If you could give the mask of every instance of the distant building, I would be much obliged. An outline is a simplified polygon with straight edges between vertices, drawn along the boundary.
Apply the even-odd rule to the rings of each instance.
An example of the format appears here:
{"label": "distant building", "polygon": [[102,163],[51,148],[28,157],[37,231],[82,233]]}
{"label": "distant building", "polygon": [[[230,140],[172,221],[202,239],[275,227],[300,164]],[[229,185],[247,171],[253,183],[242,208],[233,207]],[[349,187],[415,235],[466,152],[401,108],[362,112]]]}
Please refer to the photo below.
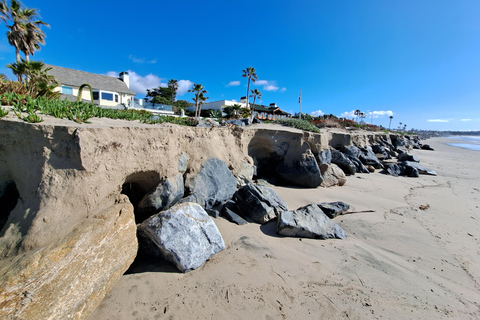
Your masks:
{"label": "distant building", "polygon": [[[61,93],[62,97],[73,101],[77,99],[79,89],[83,84],[87,84],[92,87],[94,104],[102,107],[113,108],[129,107],[133,105],[133,100],[136,94],[129,89],[129,76],[128,72],[121,72],[118,78],[81,71],[52,65],[45,64],[45,68],[52,68],[47,74],[53,75],[60,85],[53,90]],[[85,87],[82,92],[82,100],[91,101],[89,88]]]}
{"label": "distant building", "polygon": [[[246,100],[241,98],[240,102],[232,100],[222,100],[211,102],[207,102],[209,103],[202,104],[201,109],[204,110],[216,110],[214,111],[221,110],[227,106],[231,106],[237,104],[244,108],[245,106],[246,108]],[[195,106],[193,106],[186,108],[190,111],[195,111]]]}

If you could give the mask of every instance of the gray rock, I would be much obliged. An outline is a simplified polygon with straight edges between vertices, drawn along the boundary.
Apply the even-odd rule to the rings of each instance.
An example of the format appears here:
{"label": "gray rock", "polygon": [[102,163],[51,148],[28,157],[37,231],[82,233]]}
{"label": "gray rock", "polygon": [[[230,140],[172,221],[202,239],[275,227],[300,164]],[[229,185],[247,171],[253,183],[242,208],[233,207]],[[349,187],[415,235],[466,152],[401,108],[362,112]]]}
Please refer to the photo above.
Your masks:
{"label": "gray rock", "polygon": [[253,123],[259,123],[259,124],[263,123],[263,121],[258,119],[259,118],[254,118],[252,122]]}
{"label": "gray rock", "polygon": [[206,128],[217,127],[220,125],[217,121],[210,119],[199,119],[197,124],[196,127],[202,127]]}
{"label": "gray rock", "polygon": [[319,165],[324,164],[330,164],[332,160],[332,154],[330,149],[325,149],[318,153],[318,161]]}
{"label": "gray rock", "polygon": [[351,158],[356,158],[358,159],[361,153],[361,151],[358,147],[354,146],[344,146],[341,151],[344,154],[348,157]]}
{"label": "gray rock", "polygon": [[177,167],[179,172],[184,173],[186,172],[188,164],[188,162],[190,158],[188,154],[184,152],[183,151],[179,159],[178,165]]}
{"label": "gray rock", "polygon": [[349,158],[339,151],[338,150],[334,150],[330,153],[332,154],[332,158],[331,162],[335,164],[341,168],[347,176],[348,175],[354,175],[356,171],[356,167]]}
{"label": "gray rock", "polygon": [[421,162],[419,161],[421,160],[416,157],[407,153],[400,153],[397,157],[398,161],[404,161]]}
{"label": "gray rock", "polygon": [[245,122],[244,122],[240,119],[233,119],[231,120],[227,120],[226,123],[227,123],[238,126],[244,126],[246,125]]}
{"label": "gray rock", "polygon": [[309,148],[295,160],[290,158],[289,162],[286,158],[276,169],[276,171],[279,176],[284,182],[297,186],[309,188],[317,188],[323,181],[320,170],[313,154]]}
{"label": "gray rock", "polygon": [[409,167],[415,168],[418,172],[420,174],[432,175],[436,176],[437,175],[435,171],[431,169],[425,167],[416,162],[406,161],[402,161],[401,164],[408,168]]}
{"label": "gray rock", "polygon": [[210,216],[214,218],[218,218],[220,216],[220,212],[218,210],[212,209],[205,209],[205,210],[209,216]]}
{"label": "gray rock", "polygon": [[223,216],[228,220],[239,225],[243,225],[249,223],[244,219],[236,212],[238,209],[234,201],[227,201],[223,207],[222,212],[222,216]]}
{"label": "gray rock", "polygon": [[414,177],[417,178],[419,177],[419,173],[417,169],[412,167],[408,167],[407,170],[408,168],[407,173],[408,171],[407,175],[410,177]]}
{"label": "gray rock", "polygon": [[430,145],[426,144],[422,144],[421,147],[422,150],[429,150],[434,151],[434,150]]}
{"label": "gray rock", "polygon": [[338,202],[324,202],[317,204],[316,205],[331,219],[335,218],[337,216],[342,214],[348,210],[349,210],[350,206],[346,203],[341,201],[336,201]]}
{"label": "gray rock", "polygon": [[280,213],[277,223],[277,233],[281,235],[311,238],[327,239],[334,238],[342,239],[346,237],[345,231],[338,225],[332,221],[328,217],[317,205],[311,204],[293,211],[285,211]]}
{"label": "gray rock", "polygon": [[402,166],[397,165],[399,164],[394,164],[390,163],[385,166],[385,172],[393,176],[397,177],[404,174],[405,170],[406,169]]}
{"label": "gray rock", "polygon": [[226,163],[216,158],[210,158],[202,164],[201,168],[197,175],[189,176],[186,181],[186,187],[191,195],[195,198],[194,202],[198,203],[206,208],[211,208],[216,205],[223,203],[227,200],[231,199],[236,190],[237,182],[235,178],[229,169]]}
{"label": "gray rock", "polygon": [[241,187],[252,181],[253,177],[254,176],[256,172],[256,168],[255,166],[250,164],[251,163],[244,162],[237,176],[236,177],[237,183],[237,187]]}
{"label": "gray rock", "polygon": [[361,161],[357,158],[349,157],[351,161],[354,165],[355,167],[355,171],[359,173],[369,173],[369,171]]}
{"label": "gray rock", "polygon": [[338,186],[342,186],[346,184],[347,180],[345,173],[335,164],[331,163],[332,164],[323,164],[319,165],[323,179],[321,186],[325,187]]}
{"label": "gray rock", "polygon": [[244,124],[245,125],[251,125],[252,123],[252,119],[250,118],[242,118],[244,119],[240,119]]}
{"label": "gray rock", "polygon": [[278,195],[274,190],[261,185],[255,185],[249,183],[239,189],[234,196],[234,200],[238,208],[243,216],[250,218],[254,221],[261,224],[277,217],[280,212],[288,210],[287,203],[282,199]]}
{"label": "gray rock", "polygon": [[360,161],[365,165],[371,165],[375,167],[377,169],[383,169],[383,165],[382,164],[375,154],[370,146],[368,146],[364,148],[360,148],[361,152],[359,156]]}
{"label": "gray rock", "polygon": [[162,183],[158,185],[155,189],[146,194],[138,204],[138,208],[142,211],[152,211],[157,212],[168,208],[174,205],[180,201],[184,195],[184,186],[183,175],[179,173],[172,179],[167,179]]}
{"label": "gray rock", "polygon": [[225,245],[220,233],[215,224],[202,207],[197,204],[191,203],[182,203],[151,217],[138,225],[138,233],[141,243],[149,243],[151,250],[156,251],[154,256],[161,256],[175,264],[178,269],[183,272],[187,272],[196,269],[202,265],[213,255],[225,249]]}

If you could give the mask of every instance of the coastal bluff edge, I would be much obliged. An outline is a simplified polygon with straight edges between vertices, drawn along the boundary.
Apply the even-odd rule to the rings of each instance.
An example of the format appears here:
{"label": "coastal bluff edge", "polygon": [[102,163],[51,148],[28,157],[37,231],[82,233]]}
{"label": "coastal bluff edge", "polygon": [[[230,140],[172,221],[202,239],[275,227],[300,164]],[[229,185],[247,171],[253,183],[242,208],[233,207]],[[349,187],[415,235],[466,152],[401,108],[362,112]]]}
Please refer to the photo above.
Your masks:
{"label": "coastal bluff edge", "polygon": [[196,175],[205,159],[216,158],[224,161],[236,177],[246,164],[258,166],[262,159],[284,155],[288,149],[309,150],[317,157],[320,152],[331,147],[352,146],[364,147],[380,141],[390,141],[396,135],[380,132],[330,130],[314,133],[273,125],[226,128],[199,128],[173,125],[153,126],[117,121],[114,125],[78,124],[72,122],[31,124],[12,119],[0,120],[0,193],[4,218],[0,235],[0,317],[16,319],[86,319],[136,258],[138,244],[137,240],[134,209],[123,189],[133,186],[146,193],[167,178],[178,174],[177,166],[183,152],[189,155],[186,175]]}

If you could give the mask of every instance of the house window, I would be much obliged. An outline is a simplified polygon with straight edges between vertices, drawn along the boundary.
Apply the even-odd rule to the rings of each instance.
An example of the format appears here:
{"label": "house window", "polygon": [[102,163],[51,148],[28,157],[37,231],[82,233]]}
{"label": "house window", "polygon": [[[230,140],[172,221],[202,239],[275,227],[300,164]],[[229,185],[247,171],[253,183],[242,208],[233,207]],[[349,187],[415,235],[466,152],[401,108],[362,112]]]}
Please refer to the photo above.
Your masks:
{"label": "house window", "polygon": [[94,91],[92,92],[93,96],[93,100],[99,100],[99,93],[98,91]]}
{"label": "house window", "polygon": [[112,93],[102,92],[101,96],[102,100],[114,101],[113,100],[113,95]]}
{"label": "house window", "polygon": [[119,95],[115,94],[115,102],[118,103],[118,96]]}
{"label": "house window", "polygon": [[70,87],[62,86],[61,89],[61,93],[64,94],[73,94],[73,90],[72,87]]}

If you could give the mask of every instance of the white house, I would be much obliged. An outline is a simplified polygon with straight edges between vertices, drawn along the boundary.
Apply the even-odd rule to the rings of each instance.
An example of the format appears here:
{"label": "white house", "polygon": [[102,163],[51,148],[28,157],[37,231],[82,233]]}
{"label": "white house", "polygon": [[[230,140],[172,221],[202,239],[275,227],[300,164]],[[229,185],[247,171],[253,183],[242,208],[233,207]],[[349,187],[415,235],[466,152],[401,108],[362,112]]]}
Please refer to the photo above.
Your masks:
{"label": "white house", "polygon": [[[232,100],[222,100],[210,102],[201,105],[201,109],[204,110],[222,110],[223,108],[237,104],[241,106],[242,107],[246,107],[246,98],[242,97],[240,101],[240,102]],[[190,111],[195,111],[195,106],[193,106],[186,108]]]}
{"label": "white house", "polygon": [[[129,89],[129,76],[128,72],[121,72],[118,78],[81,71],[52,65],[45,64],[45,68],[52,68],[48,72],[49,75],[53,75],[60,85],[53,90],[62,93],[62,97],[72,100],[77,98],[80,87],[84,84],[89,84],[92,88],[94,104],[99,106],[113,108],[127,106],[125,107],[133,106],[133,100],[136,94]],[[82,92],[82,100],[91,101],[89,88],[85,87]]]}

